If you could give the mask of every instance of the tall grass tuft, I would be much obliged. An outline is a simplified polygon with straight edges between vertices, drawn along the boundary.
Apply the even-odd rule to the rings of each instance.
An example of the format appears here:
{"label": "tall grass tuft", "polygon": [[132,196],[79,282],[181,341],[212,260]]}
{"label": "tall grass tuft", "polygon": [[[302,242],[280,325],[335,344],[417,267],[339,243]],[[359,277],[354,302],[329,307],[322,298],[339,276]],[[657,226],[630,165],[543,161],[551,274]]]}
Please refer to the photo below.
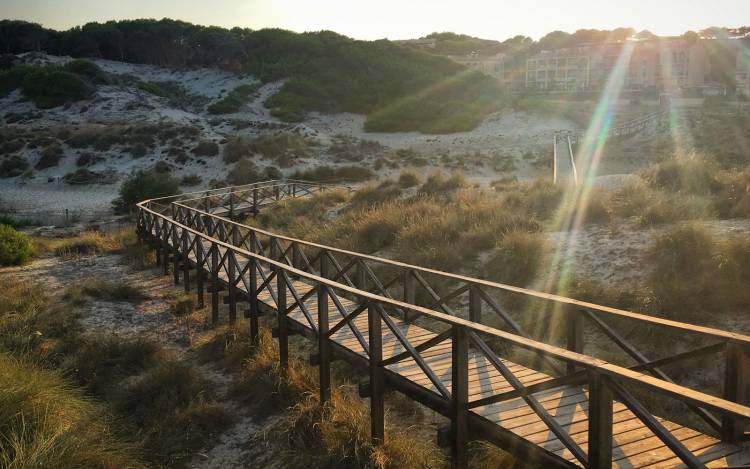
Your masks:
{"label": "tall grass tuft", "polygon": [[99,408],[54,373],[9,357],[0,352],[0,443],[0,467],[112,467],[135,468],[144,467],[135,456],[135,446],[124,442],[113,435],[113,428],[118,425]]}

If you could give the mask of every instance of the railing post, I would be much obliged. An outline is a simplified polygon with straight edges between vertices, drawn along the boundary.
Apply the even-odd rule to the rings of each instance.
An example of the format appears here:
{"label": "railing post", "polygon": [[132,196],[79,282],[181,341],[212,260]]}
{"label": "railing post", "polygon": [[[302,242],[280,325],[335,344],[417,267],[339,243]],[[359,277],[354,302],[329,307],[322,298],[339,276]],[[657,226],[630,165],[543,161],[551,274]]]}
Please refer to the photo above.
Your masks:
{"label": "railing post", "polygon": [[477,323],[481,323],[482,319],[482,299],[480,295],[478,290],[480,287],[475,285],[471,285],[469,292],[469,320]]}
{"label": "railing post", "polygon": [[259,313],[258,308],[259,306],[257,286],[257,271],[259,264],[255,258],[250,258],[250,291],[248,292],[249,296],[250,306],[249,312],[250,316],[250,332],[251,344],[257,346],[259,342],[259,324],[258,317]]}
{"label": "railing post", "polygon": [[[566,329],[567,337],[567,349],[577,353],[583,353],[584,342],[583,335],[584,330],[583,315],[581,311],[572,311],[568,313],[568,320]],[[576,366],[572,363],[568,362],[566,365],[567,374],[572,374],[576,372]]]}
{"label": "railing post", "polygon": [[357,262],[354,281],[355,287],[361,290],[367,291],[368,289],[365,269],[363,265],[365,261],[361,260]]}
{"label": "railing post", "polygon": [[302,265],[301,258],[299,250],[299,246],[297,242],[292,242],[292,267],[302,269]]}
{"label": "railing post", "polygon": [[254,189],[253,187],[253,214],[257,214],[258,212],[258,190],[256,186]]}
{"label": "railing post", "polygon": [[452,448],[452,467],[458,469],[464,469],[468,467],[468,445],[469,441],[468,424],[468,333],[464,326],[452,325],[452,380],[451,403],[451,426],[453,443]]}
{"label": "railing post", "polygon": [[158,219],[154,220],[155,240],[156,240],[155,247],[155,265],[157,266],[161,265],[162,260],[161,257],[162,244],[161,243],[161,226]]}
{"label": "railing post", "polygon": [[229,195],[229,203],[230,207],[229,208],[229,217],[228,217],[230,220],[234,220],[234,191],[231,191]]}
{"label": "railing post", "polygon": [[[321,405],[325,404],[330,398],[331,390],[330,362],[330,343],[327,335],[329,328],[329,298],[324,284],[318,284],[318,334],[319,368],[320,394],[320,401]],[[320,277],[328,278],[328,264],[326,256],[321,256],[320,273]]]}
{"label": "railing post", "polygon": [[236,257],[233,249],[231,250],[226,257],[228,277],[229,316],[230,324],[234,324],[236,321],[236,290],[237,274],[235,265]]}
{"label": "railing post", "polygon": [[[748,351],[741,345],[736,343],[729,342],[726,344],[725,359],[725,366],[724,389],[723,398],[730,401],[744,405],[747,404]],[[722,440],[727,443],[737,443],[742,441],[745,429],[745,425],[737,419],[730,416],[722,416],[722,430],[721,434]]]}
{"label": "railing post", "polygon": [[177,285],[179,284],[179,266],[180,252],[178,239],[177,234],[177,228],[174,223],[172,226],[172,235],[173,267],[173,274],[174,284]]}
{"label": "railing post", "polygon": [[278,328],[279,356],[282,374],[286,375],[288,367],[288,336],[286,312],[287,304],[286,306],[287,287],[280,268],[273,266],[276,272],[277,284],[277,306]]}
{"label": "railing post", "polygon": [[204,266],[203,249],[202,238],[198,237],[196,241],[196,279],[197,299],[198,307],[202,309],[205,305],[204,290]]}
{"label": "railing post", "polygon": [[[403,284],[404,294],[403,302],[410,304],[415,304],[416,298],[416,280],[411,269],[405,269],[404,272]],[[405,310],[404,315],[404,320],[408,322],[409,320],[409,312]]]}
{"label": "railing post", "polygon": [[382,365],[382,325],[381,318],[376,306],[371,303],[367,307],[369,336],[369,370],[370,392],[371,439],[373,446],[378,446],[383,444],[385,440],[384,415],[384,373]]}
{"label": "railing post", "polygon": [[213,245],[211,249],[211,263],[212,289],[211,294],[212,322],[214,325],[218,323],[219,317],[219,256],[218,245]]}
{"label": "railing post", "polygon": [[292,197],[295,198],[296,198],[297,191],[296,190],[296,184],[294,183],[291,184],[292,193]]}
{"label": "railing post", "polygon": [[181,255],[182,262],[184,282],[184,289],[185,293],[190,293],[190,264],[188,252],[189,248],[188,235],[187,231],[183,230],[182,235],[182,257]]}
{"label": "railing post", "polygon": [[172,225],[165,220],[164,225],[165,225],[162,231],[163,233],[163,238],[160,242],[162,243],[162,262],[164,269],[164,274],[165,276],[169,274],[169,261],[170,251],[168,240],[171,233],[170,228]]}
{"label": "railing post", "polygon": [[612,465],[613,414],[613,396],[612,391],[608,384],[608,378],[594,370],[590,370],[588,374],[589,388],[588,469],[610,469]]}

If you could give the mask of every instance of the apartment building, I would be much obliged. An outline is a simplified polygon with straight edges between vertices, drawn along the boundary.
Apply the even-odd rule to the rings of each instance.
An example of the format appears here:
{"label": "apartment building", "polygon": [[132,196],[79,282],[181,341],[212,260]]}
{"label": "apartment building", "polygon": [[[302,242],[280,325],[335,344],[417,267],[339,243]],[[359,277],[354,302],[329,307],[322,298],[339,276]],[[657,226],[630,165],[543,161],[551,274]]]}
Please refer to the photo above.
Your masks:
{"label": "apartment building", "polygon": [[526,80],[525,65],[523,62],[519,63],[506,54],[501,53],[489,55],[485,55],[474,52],[466,55],[461,55],[449,56],[449,58],[468,67],[475,69],[495,78],[505,87],[513,89],[519,89],[524,87]]}
{"label": "apartment building", "polygon": [[708,56],[702,43],[698,41],[692,43],[680,38],[660,38],[646,41],[628,41],[606,44],[592,44],[541,52],[527,60],[526,69],[526,87],[539,90],[558,91],[581,91],[602,89],[613,75],[617,66],[622,67],[624,87],[629,90],[652,89],[672,91],[704,84],[709,70]]}

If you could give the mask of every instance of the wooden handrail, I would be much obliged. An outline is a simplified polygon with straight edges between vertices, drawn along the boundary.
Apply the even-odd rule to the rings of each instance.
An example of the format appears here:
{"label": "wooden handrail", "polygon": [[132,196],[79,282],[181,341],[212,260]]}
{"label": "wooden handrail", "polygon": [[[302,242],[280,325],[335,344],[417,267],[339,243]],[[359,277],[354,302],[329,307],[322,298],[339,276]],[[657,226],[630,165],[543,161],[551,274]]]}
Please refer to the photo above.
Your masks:
{"label": "wooden handrail", "polygon": [[[253,262],[266,264],[274,271],[281,271],[336,290],[345,292],[369,304],[376,305],[381,308],[385,305],[398,310],[411,311],[449,325],[454,328],[463,328],[468,331],[487,335],[512,345],[539,353],[584,368],[593,370],[614,380],[640,385],[646,388],[685,402],[735,418],[750,420],[750,407],[739,404],[682,386],[671,383],[595,358],[514,334],[458,317],[376,294],[345,285],[233,245],[187,226],[172,219],[145,206],[146,202],[137,204],[142,212],[139,216],[140,223],[144,212],[169,224],[173,233],[177,228],[211,243],[212,269],[218,268],[218,253],[220,247],[234,256],[240,256]],[[278,300],[280,307],[286,304],[281,295]],[[283,276],[277,276],[278,281],[282,282]],[[734,340],[733,334],[726,333]]]}
{"label": "wooden handrail", "polygon": [[[333,247],[273,233],[259,228],[247,226],[215,214],[211,214],[200,209],[184,205],[179,202],[174,203],[186,209],[195,211],[230,224],[236,225],[259,234],[313,248],[320,249],[347,256],[353,256],[363,260],[379,263],[390,267],[433,275],[449,280],[467,283],[476,287],[482,287],[514,293],[575,307],[575,313],[580,314],[579,308],[589,309],[595,312],[618,318],[639,322],[648,325],[672,329],[691,334],[714,338],[726,342],[735,342],[750,346],[750,336],[743,334],[661,318],[641,313],[633,312],[570,298],[550,293],[541,292],[525,288],[428,268],[348,250]],[[140,204],[149,202],[145,201]]]}

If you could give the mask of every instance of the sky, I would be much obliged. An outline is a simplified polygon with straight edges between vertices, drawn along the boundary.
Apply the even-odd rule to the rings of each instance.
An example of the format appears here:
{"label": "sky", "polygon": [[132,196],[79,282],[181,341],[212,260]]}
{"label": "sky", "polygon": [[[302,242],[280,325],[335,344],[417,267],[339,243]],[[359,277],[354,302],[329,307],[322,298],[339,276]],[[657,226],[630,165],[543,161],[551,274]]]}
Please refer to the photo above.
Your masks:
{"label": "sky", "polygon": [[503,40],[519,34],[538,38],[551,31],[560,30],[571,32],[583,28],[608,29],[619,27],[632,27],[639,31],[645,29],[660,35],[675,35],[712,26],[733,27],[750,24],[750,0],[535,0],[531,1],[481,0],[159,0],[0,0],[0,18],[33,21],[54,29],[65,29],[88,22],[114,19],[157,18],[169,17],[199,24],[258,29],[266,27],[278,27],[300,32],[327,29],[359,39],[399,39],[416,38],[437,31],[451,31],[489,39]]}

